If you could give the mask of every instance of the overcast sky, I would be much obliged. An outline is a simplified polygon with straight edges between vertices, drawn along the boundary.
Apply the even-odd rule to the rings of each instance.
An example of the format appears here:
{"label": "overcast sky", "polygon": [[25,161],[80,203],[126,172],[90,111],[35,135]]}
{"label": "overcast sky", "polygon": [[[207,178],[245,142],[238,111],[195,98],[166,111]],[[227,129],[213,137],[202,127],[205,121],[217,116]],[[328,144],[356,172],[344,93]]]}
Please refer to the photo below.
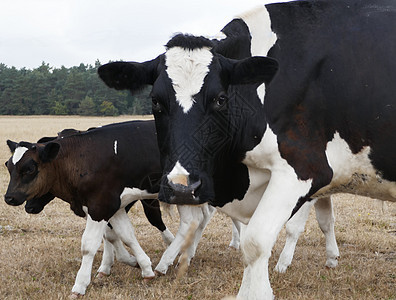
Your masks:
{"label": "overcast sky", "polygon": [[0,63],[19,68],[25,67],[31,69],[38,67],[44,61],[55,67],[65,66],[69,67],[81,64],[93,64],[97,58],[102,64],[112,60],[127,60],[142,61],[152,59],[164,51],[164,45],[175,32],[209,35],[214,35],[236,15],[269,1],[265,0],[165,0],[161,1],[143,0],[1,0],[0,25]]}

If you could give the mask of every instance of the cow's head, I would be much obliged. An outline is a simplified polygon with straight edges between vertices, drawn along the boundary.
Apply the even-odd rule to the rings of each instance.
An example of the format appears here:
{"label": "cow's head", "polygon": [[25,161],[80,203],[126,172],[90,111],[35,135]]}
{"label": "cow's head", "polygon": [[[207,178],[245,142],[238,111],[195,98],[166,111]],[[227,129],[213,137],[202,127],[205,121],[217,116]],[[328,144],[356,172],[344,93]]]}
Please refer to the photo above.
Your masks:
{"label": "cow's head", "polygon": [[252,101],[259,101],[256,90],[260,84],[269,82],[276,73],[278,65],[275,60],[265,57],[251,57],[240,60],[229,59],[217,53],[211,41],[206,38],[180,34],[171,39],[166,46],[167,50],[164,54],[151,61],[141,63],[131,62],[115,62],[99,67],[98,74],[108,86],[113,88],[134,90],[148,84],[154,85],[151,92],[152,102],[152,109],[155,119],[162,166],[164,171],[159,197],[161,201],[179,204],[197,204],[205,202],[212,202],[217,195],[216,189],[220,186],[227,186],[231,191],[235,185],[233,174],[240,172],[248,173],[240,164],[243,152],[238,142],[242,139],[255,137],[236,136],[242,124],[235,121],[244,112],[240,109],[241,101],[235,91],[235,86],[253,95]]}
{"label": "cow's head", "polygon": [[4,197],[7,204],[16,206],[22,204],[26,201],[31,199],[45,197],[44,201],[50,198],[45,196],[49,191],[51,185],[55,179],[53,175],[53,167],[51,166],[51,162],[58,154],[60,147],[59,143],[51,142],[44,144],[37,144],[25,142],[18,143],[8,140],[7,144],[13,154],[10,159],[6,162],[6,165],[10,174],[10,180],[7,191]]}

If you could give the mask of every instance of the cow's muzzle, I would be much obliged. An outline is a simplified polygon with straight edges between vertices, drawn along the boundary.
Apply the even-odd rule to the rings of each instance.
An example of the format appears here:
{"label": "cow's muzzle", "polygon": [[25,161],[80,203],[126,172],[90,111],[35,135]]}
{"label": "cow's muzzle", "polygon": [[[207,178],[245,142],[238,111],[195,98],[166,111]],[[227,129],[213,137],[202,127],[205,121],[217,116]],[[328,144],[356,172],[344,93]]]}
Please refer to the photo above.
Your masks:
{"label": "cow's muzzle", "polygon": [[174,183],[171,181],[168,182],[169,186],[170,187],[172,191],[172,195],[169,200],[170,205],[171,204],[184,205],[196,205],[201,204],[201,202],[199,198],[196,194],[197,189],[201,186],[201,180],[199,180],[189,185],[180,184],[178,183]]}
{"label": "cow's muzzle", "polygon": [[10,195],[6,194],[4,197],[5,201],[8,205],[17,206],[18,206],[24,203],[26,199],[26,197],[21,197],[18,195]]}

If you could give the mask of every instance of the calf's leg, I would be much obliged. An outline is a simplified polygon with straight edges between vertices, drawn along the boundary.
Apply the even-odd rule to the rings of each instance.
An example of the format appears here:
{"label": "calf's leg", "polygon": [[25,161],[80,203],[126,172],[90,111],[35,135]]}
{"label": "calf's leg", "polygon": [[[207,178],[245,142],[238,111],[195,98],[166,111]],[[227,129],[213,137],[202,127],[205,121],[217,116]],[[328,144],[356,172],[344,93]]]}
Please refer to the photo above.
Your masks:
{"label": "calf's leg", "polygon": [[112,266],[114,262],[114,251],[117,261],[124,263],[133,267],[137,267],[137,261],[135,257],[129,254],[129,252],[125,249],[124,245],[121,240],[114,231],[107,225],[105,232],[103,240],[104,244],[104,248],[102,260],[101,264],[97,272],[99,278],[104,275],[109,275]]}
{"label": "calf's leg", "polygon": [[134,229],[126,213],[125,209],[122,208],[117,211],[109,221],[112,226],[114,231],[121,239],[131,250],[137,261],[142,271],[142,277],[145,279],[150,279],[155,277],[154,272],[152,271],[150,258],[148,257],[139,244],[136,238],[134,233]]}
{"label": "calf's leg", "polygon": [[91,275],[93,260],[96,253],[101,243],[104,232],[108,222],[103,221],[97,222],[92,220],[88,213],[87,218],[86,227],[83,234],[81,242],[81,249],[83,257],[81,265],[76,277],[74,285],[72,289],[72,295],[77,296],[85,294],[86,289],[89,284],[91,280]]}
{"label": "calf's leg", "polygon": [[150,223],[150,224],[154,226],[159,230],[161,231],[161,233],[163,240],[167,246],[169,246],[173,240],[174,238],[173,234],[169,231],[163,222],[160,208],[159,201],[156,199],[143,199],[145,200],[141,200],[141,202],[143,206],[146,217]]}

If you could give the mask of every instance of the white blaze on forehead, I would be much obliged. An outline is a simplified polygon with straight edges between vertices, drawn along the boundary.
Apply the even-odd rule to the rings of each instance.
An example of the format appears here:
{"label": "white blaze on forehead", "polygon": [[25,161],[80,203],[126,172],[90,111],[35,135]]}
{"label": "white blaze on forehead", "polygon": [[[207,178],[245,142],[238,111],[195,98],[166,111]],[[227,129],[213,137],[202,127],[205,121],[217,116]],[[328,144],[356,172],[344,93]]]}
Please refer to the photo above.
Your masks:
{"label": "white blaze on forehead", "polygon": [[16,148],[16,149],[12,158],[12,162],[15,166],[17,162],[19,162],[25,153],[27,150],[28,152],[28,148],[24,147],[20,147]]}
{"label": "white blaze on forehead", "polygon": [[[246,13],[239,16],[248,26],[251,37],[251,50],[252,56],[267,56],[269,51],[273,46],[276,42],[277,38],[276,34],[272,31],[271,26],[271,22],[269,14],[265,6],[256,7],[256,8]],[[262,103],[264,104],[265,88],[265,84],[261,84],[257,89],[257,93]]]}
{"label": "white blaze on forehead", "polygon": [[176,100],[183,109],[183,113],[188,113],[195,101],[193,96],[199,93],[203,85],[205,77],[209,71],[209,66],[212,60],[213,56],[210,50],[210,48],[206,47],[192,50],[179,47],[171,47],[165,54],[166,59],[167,73],[172,82],[173,87],[176,93]]}

